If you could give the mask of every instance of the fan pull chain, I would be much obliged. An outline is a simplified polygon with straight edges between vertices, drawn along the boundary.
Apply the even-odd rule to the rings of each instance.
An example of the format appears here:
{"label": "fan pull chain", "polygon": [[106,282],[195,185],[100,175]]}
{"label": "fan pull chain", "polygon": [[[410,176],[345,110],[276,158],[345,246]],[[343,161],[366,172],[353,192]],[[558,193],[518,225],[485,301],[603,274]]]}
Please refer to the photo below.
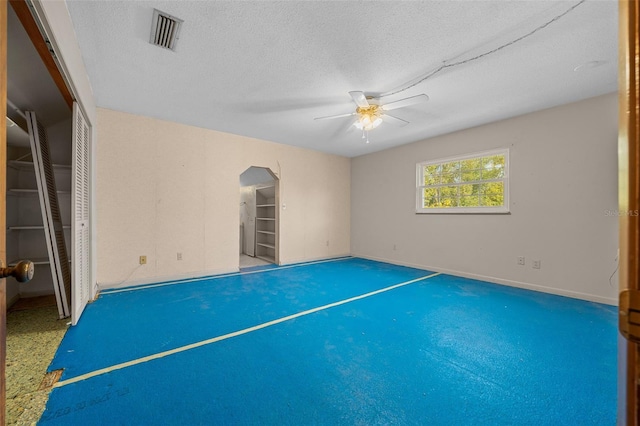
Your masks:
{"label": "fan pull chain", "polygon": [[370,143],[368,135],[370,133],[365,129],[363,127],[362,132],[362,139],[366,139],[365,142],[367,144],[369,144]]}

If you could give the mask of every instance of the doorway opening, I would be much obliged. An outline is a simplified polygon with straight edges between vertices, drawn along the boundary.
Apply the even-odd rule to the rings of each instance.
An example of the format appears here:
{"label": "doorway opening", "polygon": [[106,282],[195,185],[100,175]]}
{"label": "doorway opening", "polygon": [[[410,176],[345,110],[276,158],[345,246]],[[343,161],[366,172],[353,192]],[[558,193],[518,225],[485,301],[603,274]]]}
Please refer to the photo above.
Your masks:
{"label": "doorway opening", "polygon": [[270,169],[265,167],[251,166],[240,175],[240,195],[239,264],[240,269],[271,264],[279,264],[279,182],[278,178]]}

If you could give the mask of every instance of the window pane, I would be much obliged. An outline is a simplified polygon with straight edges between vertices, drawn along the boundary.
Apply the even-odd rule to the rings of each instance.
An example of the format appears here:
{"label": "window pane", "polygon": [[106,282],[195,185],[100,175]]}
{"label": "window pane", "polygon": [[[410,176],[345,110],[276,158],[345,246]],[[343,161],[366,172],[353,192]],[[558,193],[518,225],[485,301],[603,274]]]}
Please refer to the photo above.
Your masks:
{"label": "window pane", "polygon": [[439,196],[436,196],[432,197],[428,198],[430,199],[425,198],[423,203],[424,207],[429,208],[430,208],[451,207],[449,206],[444,204],[442,200]]}
{"label": "window pane", "polygon": [[504,195],[498,194],[492,194],[490,195],[483,195],[481,196],[482,206],[502,206],[504,201],[503,196]]}
{"label": "window pane", "polygon": [[455,198],[442,198],[440,202],[440,206],[438,207],[456,207],[457,205],[457,199]]}
{"label": "window pane", "polygon": [[433,188],[425,188],[423,192],[423,206],[426,207],[434,207],[437,202],[437,189]]}
{"label": "window pane", "polygon": [[482,157],[483,169],[483,180],[501,178],[504,176],[504,171],[505,155],[495,155],[495,156]]}
{"label": "window pane", "polygon": [[461,169],[464,171],[468,171],[481,169],[482,165],[482,161],[481,158],[473,158],[471,159],[463,160],[459,163],[461,163]]}
{"label": "window pane", "polygon": [[482,179],[485,180],[494,179],[498,179],[504,177],[504,169],[498,168],[489,168],[482,171]]}
{"label": "window pane", "polygon": [[460,169],[460,163],[459,161],[455,161],[453,162],[443,163],[442,166],[442,172],[443,174],[448,173],[455,173],[459,171]]}
{"label": "window pane", "polygon": [[458,183],[460,180],[460,176],[459,172],[453,172],[455,173],[450,173],[442,174],[442,182],[443,184],[452,183]]}
{"label": "window pane", "polygon": [[440,179],[441,167],[440,165],[429,165],[423,167],[424,183],[426,185],[440,184]]}
{"label": "window pane", "polygon": [[439,188],[440,192],[440,196],[443,198],[453,198],[457,197],[458,193],[458,190],[457,186],[447,186],[445,187],[441,187]]}
{"label": "window pane", "polygon": [[490,183],[484,183],[479,185],[480,187],[480,193],[485,194],[503,194],[504,190],[503,182],[492,182]]}
{"label": "window pane", "polygon": [[424,173],[427,174],[433,174],[431,175],[439,174],[441,171],[441,166],[437,164],[435,165],[430,165],[424,166]]}
{"label": "window pane", "polygon": [[[427,165],[422,165],[419,171],[424,182],[422,203],[424,209],[470,208],[469,212],[477,211],[483,207],[492,208],[504,206],[505,194],[506,165],[508,158],[504,152],[496,155],[480,155],[475,158],[469,158],[449,161]],[[490,211],[502,211],[502,209],[491,209]]]}
{"label": "window pane", "polygon": [[477,192],[477,188],[474,193],[474,187],[477,187],[477,185],[460,185],[459,187],[460,195],[463,196],[467,196],[478,193]]}
{"label": "window pane", "polygon": [[476,207],[480,205],[479,196],[477,195],[472,195],[470,196],[462,196],[460,199],[460,206],[463,207]]}
{"label": "window pane", "polygon": [[487,169],[497,167],[504,167],[504,159],[505,161],[504,155],[496,155],[492,156],[482,157],[482,164],[483,168]]}
{"label": "window pane", "polygon": [[426,186],[439,184],[440,182],[440,175],[429,175],[425,174],[424,177],[424,185]]}
{"label": "window pane", "polygon": [[478,181],[482,179],[482,174],[481,170],[473,170],[471,171],[463,171],[461,177],[461,181],[464,182]]}

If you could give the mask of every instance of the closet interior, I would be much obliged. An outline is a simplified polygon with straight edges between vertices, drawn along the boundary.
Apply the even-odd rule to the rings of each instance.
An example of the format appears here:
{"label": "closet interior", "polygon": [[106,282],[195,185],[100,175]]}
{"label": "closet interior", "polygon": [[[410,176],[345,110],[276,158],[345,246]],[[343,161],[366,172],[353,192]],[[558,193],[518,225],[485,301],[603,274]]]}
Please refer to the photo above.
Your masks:
{"label": "closet interior", "polygon": [[[41,153],[52,166],[42,178],[54,183],[53,195],[50,187],[47,196],[50,201],[57,197],[58,213],[54,213],[58,238],[63,241],[66,253],[70,252],[71,244],[72,142],[72,110],[68,99],[64,98],[19,18],[12,7],[8,7],[7,38],[7,154],[6,239],[7,259],[9,265],[23,259],[32,260],[35,265],[35,275],[29,283],[19,283],[14,280],[7,280],[7,306],[9,307],[20,299],[56,294],[54,287],[55,276],[48,239],[46,217],[43,213],[43,191],[38,191],[37,173],[42,173],[32,141],[36,128],[40,126],[39,139],[46,139],[48,151]],[[64,264],[57,269],[66,271],[65,284],[70,288],[70,254],[63,259]],[[36,118],[31,123],[38,123],[36,127],[31,129],[31,140],[28,125],[29,114]],[[60,311],[60,317],[70,316],[68,310],[64,314]]]}

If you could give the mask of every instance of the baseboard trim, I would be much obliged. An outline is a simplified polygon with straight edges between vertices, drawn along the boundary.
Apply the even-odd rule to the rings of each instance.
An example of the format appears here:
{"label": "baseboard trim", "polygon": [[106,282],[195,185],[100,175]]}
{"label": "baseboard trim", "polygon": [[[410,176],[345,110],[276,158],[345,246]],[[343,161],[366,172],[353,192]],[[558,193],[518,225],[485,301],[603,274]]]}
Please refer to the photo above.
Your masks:
{"label": "baseboard trim", "polygon": [[567,297],[610,305],[617,306],[619,300],[595,295],[550,287],[529,283],[499,278],[499,277],[488,276],[426,265],[413,264],[413,263],[359,254],[353,254],[351,256],[372,260],[403,266],[427,270],[460,277],[485,281],[496,284],[542,292]]}
{"label": "baseboard trim", "polygon": [[295,264],[306,263],[310,263],[322,261],[335,259],[346,258],[351,257],[351,254],[347,253],[348,254],[342,254],[323,257],[313,258],[305,258],[289,259],[282,261],[279,266],[286,266]]}
{"label": "baseboard trim", "polygon": [[119,282],[97,282],[98,292],[102,290],[141,286],[152,284],[185,280],[201,278],[211,276],[220,275],[239,272],[239,268],[223,268],[219,269],[194,272],[189,272],[181,274],[168,275],[148,277]]}
{"label": "baseboard trim", "polygon": [[[240,271],[239,267],[234,268],[225,268],[195,272],[189,272],[182,274],[168,275],[147,277],[122,281],[113,282],[97,282],[96,287],[96,294],[102,290],[117,289],[128,287],[134,287],[167,282],[195,279],[225,274],[236,273]],[[351,256],[348,252],[347,254],[335,255],[325,257],[311,258],[305,258],[287,259],[280,262],[279,266],[287,266],[300,263],[309,263]]]}

